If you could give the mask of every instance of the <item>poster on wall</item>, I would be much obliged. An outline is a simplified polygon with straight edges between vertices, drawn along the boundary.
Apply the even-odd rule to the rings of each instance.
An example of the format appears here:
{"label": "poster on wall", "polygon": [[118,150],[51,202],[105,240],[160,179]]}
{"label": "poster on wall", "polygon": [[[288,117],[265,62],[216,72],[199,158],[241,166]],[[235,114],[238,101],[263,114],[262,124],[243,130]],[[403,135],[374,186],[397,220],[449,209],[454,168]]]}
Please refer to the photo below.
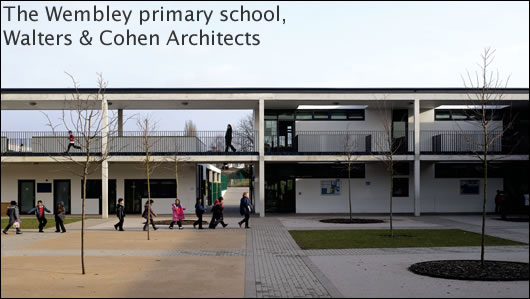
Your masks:
{"label": "poster on wall", "polygon": [[460,180],[460,194],[479,194],[479,180]]}
{"label": "poster on wall", "polygon": [[340,195],[340,180],[322,180],[321,183],[321,195]]}

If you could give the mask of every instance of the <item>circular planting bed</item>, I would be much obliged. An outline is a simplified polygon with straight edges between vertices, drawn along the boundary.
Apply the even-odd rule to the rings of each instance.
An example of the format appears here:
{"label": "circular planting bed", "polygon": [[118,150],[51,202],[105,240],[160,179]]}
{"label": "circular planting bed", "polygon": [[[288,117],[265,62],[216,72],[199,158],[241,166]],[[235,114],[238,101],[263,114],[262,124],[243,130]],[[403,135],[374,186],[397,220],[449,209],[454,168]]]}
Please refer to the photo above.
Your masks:
{"label": "circular planting bed", "polygon": [[324,219],[319,221],[325,223],[345,224],[361,224],[380,223],[384,223],[384,221],[382,220],[377,219],[373,219],[353,218],[350,222],[350,219],[346,218],[337,218],[333,219]]}
{"label": "circular planting bed", "polygon": [[441,260],[439,261],[430,261],[417,263],[410,266],[409,270],[414,273],[421,275],[440,278],[463,280],[490,281],[525,281],[529,280],[529,264],[527,263],[485,260],[482,268],[480,260]]}

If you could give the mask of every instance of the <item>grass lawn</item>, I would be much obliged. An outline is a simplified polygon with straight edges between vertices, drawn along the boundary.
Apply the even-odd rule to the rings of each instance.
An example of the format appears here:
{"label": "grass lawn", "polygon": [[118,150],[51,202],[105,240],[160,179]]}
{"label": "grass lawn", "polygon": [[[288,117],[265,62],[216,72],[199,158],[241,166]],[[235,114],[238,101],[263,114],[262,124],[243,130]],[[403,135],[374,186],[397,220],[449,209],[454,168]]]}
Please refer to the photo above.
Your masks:
{"label": "grass lawn", "polygon": [[[22,218],[21,225],[21,229],[38,229],[39,224],[36,218]],[[47,217],[47,224],[45,228],[55,227],[55,220],[53,216],[51,217]],[[76,222],[81,220],[81,218],[77,217],[79,218],[73,217],[75,218],[65,218],[64,224],[66,224]],[[1,221],[1,226],[3,230],[6,227],[8,223],[8,219],[6,218],[2,218]]]}
{"label": "grass lawn", "polygon": [[[372,230],[297,230],[289,231],[291,235],[297,243],[303,249],[334,249],[357,248],[393,248],[416,247],[440,247],[463,246],[480,246],[481,240],[481,235],[476,233],[455,229],[418,229],[394,230],[394,238],[389,238],[389,229],[376,229]],[[525,245],[527,244],[490,236],[486,236],[485,242],[486,246],[517,245]]]}

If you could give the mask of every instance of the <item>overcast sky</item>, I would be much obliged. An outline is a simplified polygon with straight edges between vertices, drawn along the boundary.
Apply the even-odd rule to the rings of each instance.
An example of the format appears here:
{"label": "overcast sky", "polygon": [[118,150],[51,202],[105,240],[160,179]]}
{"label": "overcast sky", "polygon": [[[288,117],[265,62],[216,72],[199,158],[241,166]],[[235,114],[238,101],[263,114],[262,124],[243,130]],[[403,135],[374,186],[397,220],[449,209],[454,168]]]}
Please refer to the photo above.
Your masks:
{"label": "overcast sky", "polygon": [[[125,10],[133,9],[132,19],[128,25],[113,22],[51,23],[45,19],[43,6],[54,3],[19,3],[26,9],[37,9],[40,15],[39,22],[7,22],[7,10],[2,9],[2,30],[20,30],[31,33],[33,29],[45,33],[71,33],[75,43],[70,46],[6,46],[3,35],[1,47],[1,88],[73,87],[64,71],[73,74],[83,87],[95,87],[96,73],[101,72],[111,87],[464,87],[459,74],[474,70],[484,47],[491,47],[497,50],[494,66],[503,77],[511,75],[508,87],[529,87],[529,2],[378,2],[326,3],[310,2],[306,3],[272,2],[263,3],[223,2],[210,3],[166,2],[130,3],[119,2],[98,3],[98,7]],[[79,33],[85,29],[95,33],[105,29],[123,33],[127,28],[136,33],[159,33],[164,44],[169,31],[193,34],[201,30],[236,34],[249,32],[260,34],[260,46],[215,46],[211,47],[173,46],[142,47],[138,46],[79,46],[77,41]],[[139,26],[137,13],[141,9],[214,9],[216,13],[224,9],[238,9],[242,5],[248,9],[275,9],[278,3],[284,23],[222,23],[216,20],[209,23],[160,22]],[[220,128],[219,124],[234,123],[248,111],[229,111],[222,113],[215,111],[156,111],[162,130],[182,130],[185,120],[192,118],[200,130],[212,130]],[[45,118],[38,112],[2,111],[2,130],[44,130]],[[93,3],[62,3],[64,8],[93,10]],[[2,3],[17,6],[16,0]],[[125,128],[135,131],[134,122]]]}

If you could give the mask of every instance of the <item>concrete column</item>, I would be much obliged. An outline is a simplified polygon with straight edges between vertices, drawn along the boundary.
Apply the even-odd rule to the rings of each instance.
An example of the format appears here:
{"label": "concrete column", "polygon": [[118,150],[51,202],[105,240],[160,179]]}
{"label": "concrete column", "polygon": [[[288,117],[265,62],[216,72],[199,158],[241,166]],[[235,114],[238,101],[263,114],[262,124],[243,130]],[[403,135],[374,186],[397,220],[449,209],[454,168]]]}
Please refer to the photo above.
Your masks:
{"label": "concrete column", "polygon": [[[108,162],[106,158],[102,161],[102,174],[101,178],[102,182],[102,200],[101,202],[102,218],[108,218]],[[104,98],[102,102],[102,126],[101,133],[102,137],[101,148],[103,157],[107,157],[108,151],[108,101]]]}
{"label": "concrete column", "polygon": [[123,109],[118,109],[118,136],[123,136]]}
{"label": "concrete column", "polygon": [[414,216],[420,216],[421,205],[420,196],[420,183],[421,179],[420,168],[420,100],[415,98],[414,103]]}
{"label": "concrete column", "polygon": [[258,188],[259,200],[258,204],[260,217],[264,217],[265,215],[264,200],[265,202],[265,185],[264,187],[265,181],[265,173],[264,150],[264,100],[260,98],[259,102],[258,133],[259,131],[258,138],[259,157],[258,178]]}

